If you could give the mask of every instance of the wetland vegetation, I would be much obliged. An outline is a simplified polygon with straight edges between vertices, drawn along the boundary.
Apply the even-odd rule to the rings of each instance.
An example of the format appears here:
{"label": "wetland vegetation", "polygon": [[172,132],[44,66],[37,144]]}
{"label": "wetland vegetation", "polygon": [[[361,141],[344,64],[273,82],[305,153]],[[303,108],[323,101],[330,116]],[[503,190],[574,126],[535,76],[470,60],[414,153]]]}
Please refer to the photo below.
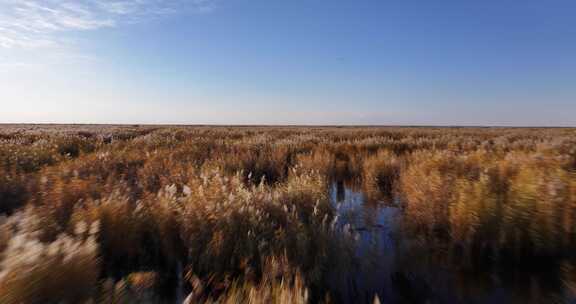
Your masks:
{"label": "wetland vegetation", "polygon": [[562,128],[276,127],[1,125],[0,131],[0,303],[377,303],[570,303],[576,296],[576,129]]}

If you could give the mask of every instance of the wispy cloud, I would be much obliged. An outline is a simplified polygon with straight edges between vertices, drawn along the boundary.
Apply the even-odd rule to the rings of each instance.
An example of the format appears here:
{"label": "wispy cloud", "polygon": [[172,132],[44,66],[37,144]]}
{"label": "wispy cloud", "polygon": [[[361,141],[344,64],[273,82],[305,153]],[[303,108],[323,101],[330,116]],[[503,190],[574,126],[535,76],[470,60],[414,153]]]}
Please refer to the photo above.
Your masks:
{"label": "wispy cloud", "polygon": [[59,47],[64,45],[60,34],[64,32],[97,30],[97,29],[114,27],[124,24],[140,22],[154,18],[183,11],[200,12],[208,12],[215,8],[214,0],[175,0],[171,1],[155,0],[0,0],[0,48],[25,48],[32,49],[36,48]]}

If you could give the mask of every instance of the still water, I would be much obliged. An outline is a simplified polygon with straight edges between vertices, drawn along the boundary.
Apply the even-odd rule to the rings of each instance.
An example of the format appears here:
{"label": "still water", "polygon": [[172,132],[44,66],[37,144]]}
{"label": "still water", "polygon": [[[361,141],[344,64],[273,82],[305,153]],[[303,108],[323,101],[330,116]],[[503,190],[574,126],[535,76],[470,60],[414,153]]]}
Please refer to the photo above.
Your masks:
{"label": "still water", "polygon": [[359,262],[352,268],[335,274],[333,289],[336,297],[345,303],[373,303],[376,294],[381,303],[576,303],[576,269],[571,265],[563,261],[554,261],[544,267],[535,267],[531,269],[498,268],[493,266],[478,267],[473,270],[463,270],[451,255],[431,251],[417,241],[406,238],[401,230],[401,201],[397,198],[389,198],[378,201],[368,200],[361,190],[353,184],[340,181],[332,184],[330,191],[331,200],[338,213],[338,225],[345,231],[350,231],[358,241],[354,255]]}

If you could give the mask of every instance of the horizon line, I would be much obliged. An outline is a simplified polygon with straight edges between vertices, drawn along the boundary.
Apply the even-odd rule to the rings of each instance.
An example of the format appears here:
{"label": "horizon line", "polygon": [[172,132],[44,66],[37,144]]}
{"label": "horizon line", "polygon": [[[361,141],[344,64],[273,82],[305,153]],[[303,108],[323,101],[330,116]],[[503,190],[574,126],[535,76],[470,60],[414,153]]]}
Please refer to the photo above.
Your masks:
{"label": "horizon line", "polygon": [[0,122],[0,126],[16,126],[20,125],[24,126],[28,125],[37,126],[125,126],[129,127],[142,126],[148,126],[152,127],[156,126],[171,127],[316,127],[343,128],[347,127],[352,128],[364,127],[381,128],[403,127],[406,128],[490,128],[566,128],[571,129],[576,128],[576,125],[572,126],[554,125],[508,125],[488,124],[484,125],[480,124],[476,125],[440,124],[241,124],[201,123],[71,123],[49,122],[32,122],[6,123]]}

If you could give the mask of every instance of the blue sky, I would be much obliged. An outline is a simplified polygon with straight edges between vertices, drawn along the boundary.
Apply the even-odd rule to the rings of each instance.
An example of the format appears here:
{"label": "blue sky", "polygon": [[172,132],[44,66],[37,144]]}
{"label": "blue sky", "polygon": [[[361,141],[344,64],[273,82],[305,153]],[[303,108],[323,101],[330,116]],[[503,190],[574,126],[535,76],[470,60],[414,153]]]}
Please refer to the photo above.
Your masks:
{"label": "blue sky", "polygon": [[457,1],[245,0],[0,0],[0,122],[122,123],[259,124],[372,124],[447,125],[576,125],[576,1],[509,0]]}

